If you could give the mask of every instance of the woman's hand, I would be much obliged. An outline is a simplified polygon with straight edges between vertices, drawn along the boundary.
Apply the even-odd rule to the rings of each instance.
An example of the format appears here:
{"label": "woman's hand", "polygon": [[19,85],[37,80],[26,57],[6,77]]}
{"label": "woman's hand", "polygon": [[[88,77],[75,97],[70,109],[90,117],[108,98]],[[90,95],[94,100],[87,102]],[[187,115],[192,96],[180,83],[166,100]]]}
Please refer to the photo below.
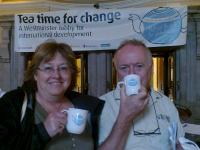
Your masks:
{"label": "woman's hand", "polygon": [[67,113],[65,112],[58,112],[54,113],[50,113],[46,119],[45,118],[44,125],[47,131],[51,138],[52,137],[53,137],[58,134],[62,134],[64,130],[65,129],[66,129],[65,127],[67,119]]}

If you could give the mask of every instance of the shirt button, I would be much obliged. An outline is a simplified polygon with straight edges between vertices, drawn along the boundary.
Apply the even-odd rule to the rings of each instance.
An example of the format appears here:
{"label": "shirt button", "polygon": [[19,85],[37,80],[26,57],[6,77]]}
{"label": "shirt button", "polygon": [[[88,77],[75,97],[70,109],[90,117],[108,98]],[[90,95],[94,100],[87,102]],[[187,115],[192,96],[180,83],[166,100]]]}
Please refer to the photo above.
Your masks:
{"label": "shirt button", "polygon": [[74,147],[77,145],[73,144],[73,148]]}
{"label": "shirt button", "polygon": [[73,141],[76,139],[72,138],[72,142]]}

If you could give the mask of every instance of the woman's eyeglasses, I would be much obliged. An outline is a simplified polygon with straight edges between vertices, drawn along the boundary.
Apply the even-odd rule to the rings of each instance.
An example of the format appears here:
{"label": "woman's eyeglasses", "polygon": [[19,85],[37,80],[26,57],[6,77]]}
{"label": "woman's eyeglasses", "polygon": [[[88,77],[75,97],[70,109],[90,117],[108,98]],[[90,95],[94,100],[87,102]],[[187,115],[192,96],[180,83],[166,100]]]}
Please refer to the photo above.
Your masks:
{"label": "woman's eyeglasses", "polygon": [[156,111],[154,102],[152,97],[150,93],[150,96],[153,102],[153,104],[155,115],[157,124],[157,128],[154,130],[149,131],[147,132],[143,130],[139,130],[135,131],[134,128],[134,123],[133,126],[133,132],[135,136],[154,136],[161,135],[161,133],[159,125]]}
{"label": "woman's eyeglasses", "polygon": [[56,70],[58,70],[60,74],[65,75],[70,72],[70,69],[67,67],[60,67],[57,69],[52,68],[54,67],[50,67],[40,68],[38,67],[37,69],[43,72],[48,75],[52,75],[55,71]]}

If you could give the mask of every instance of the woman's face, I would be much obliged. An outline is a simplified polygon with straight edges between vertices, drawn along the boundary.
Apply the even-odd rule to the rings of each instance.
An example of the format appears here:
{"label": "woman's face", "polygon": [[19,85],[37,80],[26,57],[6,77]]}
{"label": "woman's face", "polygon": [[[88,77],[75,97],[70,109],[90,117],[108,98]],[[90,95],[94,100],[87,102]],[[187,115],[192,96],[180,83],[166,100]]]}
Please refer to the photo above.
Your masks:
{"label": "woman's face", "polygon": [[45,97],[52,97],[50,96],[58,97],[62,97],[65,93],[66,91],[69,87],[71,83],[71,72],[68,65],[68,61],[59,53],[56,53],[52,60],[46,63],[42,63],[40,64],[34,77],[37,83],[38,93],[42,94]]}

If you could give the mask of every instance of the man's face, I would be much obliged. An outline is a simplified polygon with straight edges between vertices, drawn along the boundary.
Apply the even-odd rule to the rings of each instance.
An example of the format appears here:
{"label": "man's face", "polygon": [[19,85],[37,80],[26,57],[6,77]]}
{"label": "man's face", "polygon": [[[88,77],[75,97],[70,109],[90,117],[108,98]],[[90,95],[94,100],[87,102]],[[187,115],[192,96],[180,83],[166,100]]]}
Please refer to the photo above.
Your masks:
{"label": "man's face", "polygon": [[140,76],[141,80],[141,85],[147,88],[148,88],[150,83],[152,72],[153,74],[153,67],[152,62],[149,58],[146,51],[143,47],[130,45],[127,45],[125,46],[119,50],[116,56],[116,62],[115,66],[116,68],[117,74],[119,81],[122,81],[125,76],[131,74],[135,74]]}

